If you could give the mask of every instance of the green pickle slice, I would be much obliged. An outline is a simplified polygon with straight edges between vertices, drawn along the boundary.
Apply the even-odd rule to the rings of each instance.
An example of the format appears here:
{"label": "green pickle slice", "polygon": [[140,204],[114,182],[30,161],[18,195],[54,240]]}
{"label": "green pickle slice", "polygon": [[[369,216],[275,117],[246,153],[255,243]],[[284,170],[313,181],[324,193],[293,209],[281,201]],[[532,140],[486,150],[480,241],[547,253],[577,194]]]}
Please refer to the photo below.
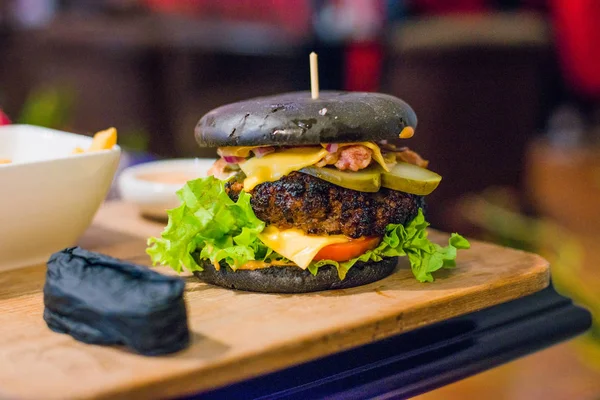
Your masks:
{"label": "green pickle slice", "polygon": [[432,171],[413,164],[400,162],[392,166],[390,172],[383,171],[381,177],[381,186],[394,190],[419,195],[428,195],[436,189],[442,178],[440,175]]}
{"label": "green pickle slice", "polygon": [[382,180],[381,173],[381,169],[376,166],[372,166],[356,172],[350,171],[341,171],[334,167],[321,167],[309,166],[298,171],[318,178],[344,188],[365,192],[377,192],[381,185]]}

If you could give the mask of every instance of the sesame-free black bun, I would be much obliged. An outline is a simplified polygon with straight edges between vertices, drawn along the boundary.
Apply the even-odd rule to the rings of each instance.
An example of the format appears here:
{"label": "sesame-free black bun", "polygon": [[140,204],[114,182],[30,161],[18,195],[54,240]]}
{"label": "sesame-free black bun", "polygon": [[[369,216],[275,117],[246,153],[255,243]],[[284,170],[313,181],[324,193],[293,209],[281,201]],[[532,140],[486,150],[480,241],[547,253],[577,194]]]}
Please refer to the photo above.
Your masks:
{"label": "sesame-free black bun", "polygon": [[383,279],[393,272],[398,262],[398,257],[389,257],[377,262],[358,262],[351,267],[344,280],[339,279],[337,269],[333,266],[320,267],[317,274],[313,275],[307,270],[303,270],[297,267],[287,267],[275,266],[267,268],[252,270],[240,270],[234,271],[222,264],[218,272],[209,261],[201,261],[200,264],[204,270],[193,273],[201,281],[226,288],[247,291],[269,293],[304,293],[361,286]]}
{"label": "sesame-free black bun", "polygon": [[250,146],[269,145],[312,145],[331,142],[341,142],[395,140],[405,127],[416,128],[417,120],[416,114],[408,104],[399,98],[382,93],[364,92],[321,91],[318,99],[312,99],[309,91],[287,93],[250,99],[221,106],[205,114],[198,122],[195,129],[195,138],[200,147]]}

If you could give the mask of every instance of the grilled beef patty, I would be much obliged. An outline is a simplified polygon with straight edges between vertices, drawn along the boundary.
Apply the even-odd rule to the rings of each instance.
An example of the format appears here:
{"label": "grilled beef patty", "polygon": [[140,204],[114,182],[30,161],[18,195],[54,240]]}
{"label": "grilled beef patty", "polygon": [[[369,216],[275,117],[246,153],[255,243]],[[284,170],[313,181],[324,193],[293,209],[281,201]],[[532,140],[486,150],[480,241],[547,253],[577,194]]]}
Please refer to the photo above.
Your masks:
{"label": "grilled beef patty", "polygon": [[[281,229],[298,228],[310,234],[342,234],[355,238],[363,236],[379,236],[384,235],[386,224],[405,224],[415,217],[420,207],[424,208],[425,204],[424,197],[388,189],[382,187],[377,193],[369,193],[343,188],[307,174],[293,172],[274,182],[267,182],[256,186],[251,192],[251,205],[257,217],[268,224],[274,225]],[[241,180],[233,179],[226,184],[227,193],[235,202],[243,186]]]}

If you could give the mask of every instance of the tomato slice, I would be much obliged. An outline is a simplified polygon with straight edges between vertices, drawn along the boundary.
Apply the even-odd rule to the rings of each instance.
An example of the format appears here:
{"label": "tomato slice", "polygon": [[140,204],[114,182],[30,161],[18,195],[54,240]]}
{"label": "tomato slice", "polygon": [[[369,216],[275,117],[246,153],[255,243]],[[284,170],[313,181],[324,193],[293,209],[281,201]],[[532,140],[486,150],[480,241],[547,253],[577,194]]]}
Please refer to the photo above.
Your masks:
{"label": "tomato slice", "polygon": [[317,253],[313,260],[315,261],[327,259],[327,260],[344,261],[357,257],[369,250],[377,247],[380,241],[380,237],[360,237],[362,238],[354,239],[345,243],[332,244],[324,247]]}

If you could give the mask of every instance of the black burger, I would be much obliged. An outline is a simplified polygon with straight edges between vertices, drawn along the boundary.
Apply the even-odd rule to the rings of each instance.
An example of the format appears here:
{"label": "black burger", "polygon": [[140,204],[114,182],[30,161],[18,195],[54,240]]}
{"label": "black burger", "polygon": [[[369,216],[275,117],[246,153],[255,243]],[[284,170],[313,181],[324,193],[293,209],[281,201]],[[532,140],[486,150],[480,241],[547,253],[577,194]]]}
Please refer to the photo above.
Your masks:
{"label": "black burger", "polygon": [[456,233],[451,234],[447,247],[431,242],[427,237],[425,214],[425,196],[435,190],[442,178],[427,168],[429,162],[403,144],[414,135],[417,119],[412,108],[399,98],[380,93],[324,91],[314,100],[309,92],[297,92],[251,99],[222,106],[205,114],[196,125],[195,138],[200,147],[217,148],[218,158],[207,176],[190,181],[178,192],[182,205],[168,211],[169,221],[160,238],[149,238],[147,251],[154,264],[167,265],[180,272],[186,269],[205,282],[233,289],[274,293],[299,293],[359,286],[379,280],[391,274],[398,266],[398,257],[407,256],[416,279],[421,282],[433,282],[433,271],[454,266],[457,250],[470,247],[468,241]]}

